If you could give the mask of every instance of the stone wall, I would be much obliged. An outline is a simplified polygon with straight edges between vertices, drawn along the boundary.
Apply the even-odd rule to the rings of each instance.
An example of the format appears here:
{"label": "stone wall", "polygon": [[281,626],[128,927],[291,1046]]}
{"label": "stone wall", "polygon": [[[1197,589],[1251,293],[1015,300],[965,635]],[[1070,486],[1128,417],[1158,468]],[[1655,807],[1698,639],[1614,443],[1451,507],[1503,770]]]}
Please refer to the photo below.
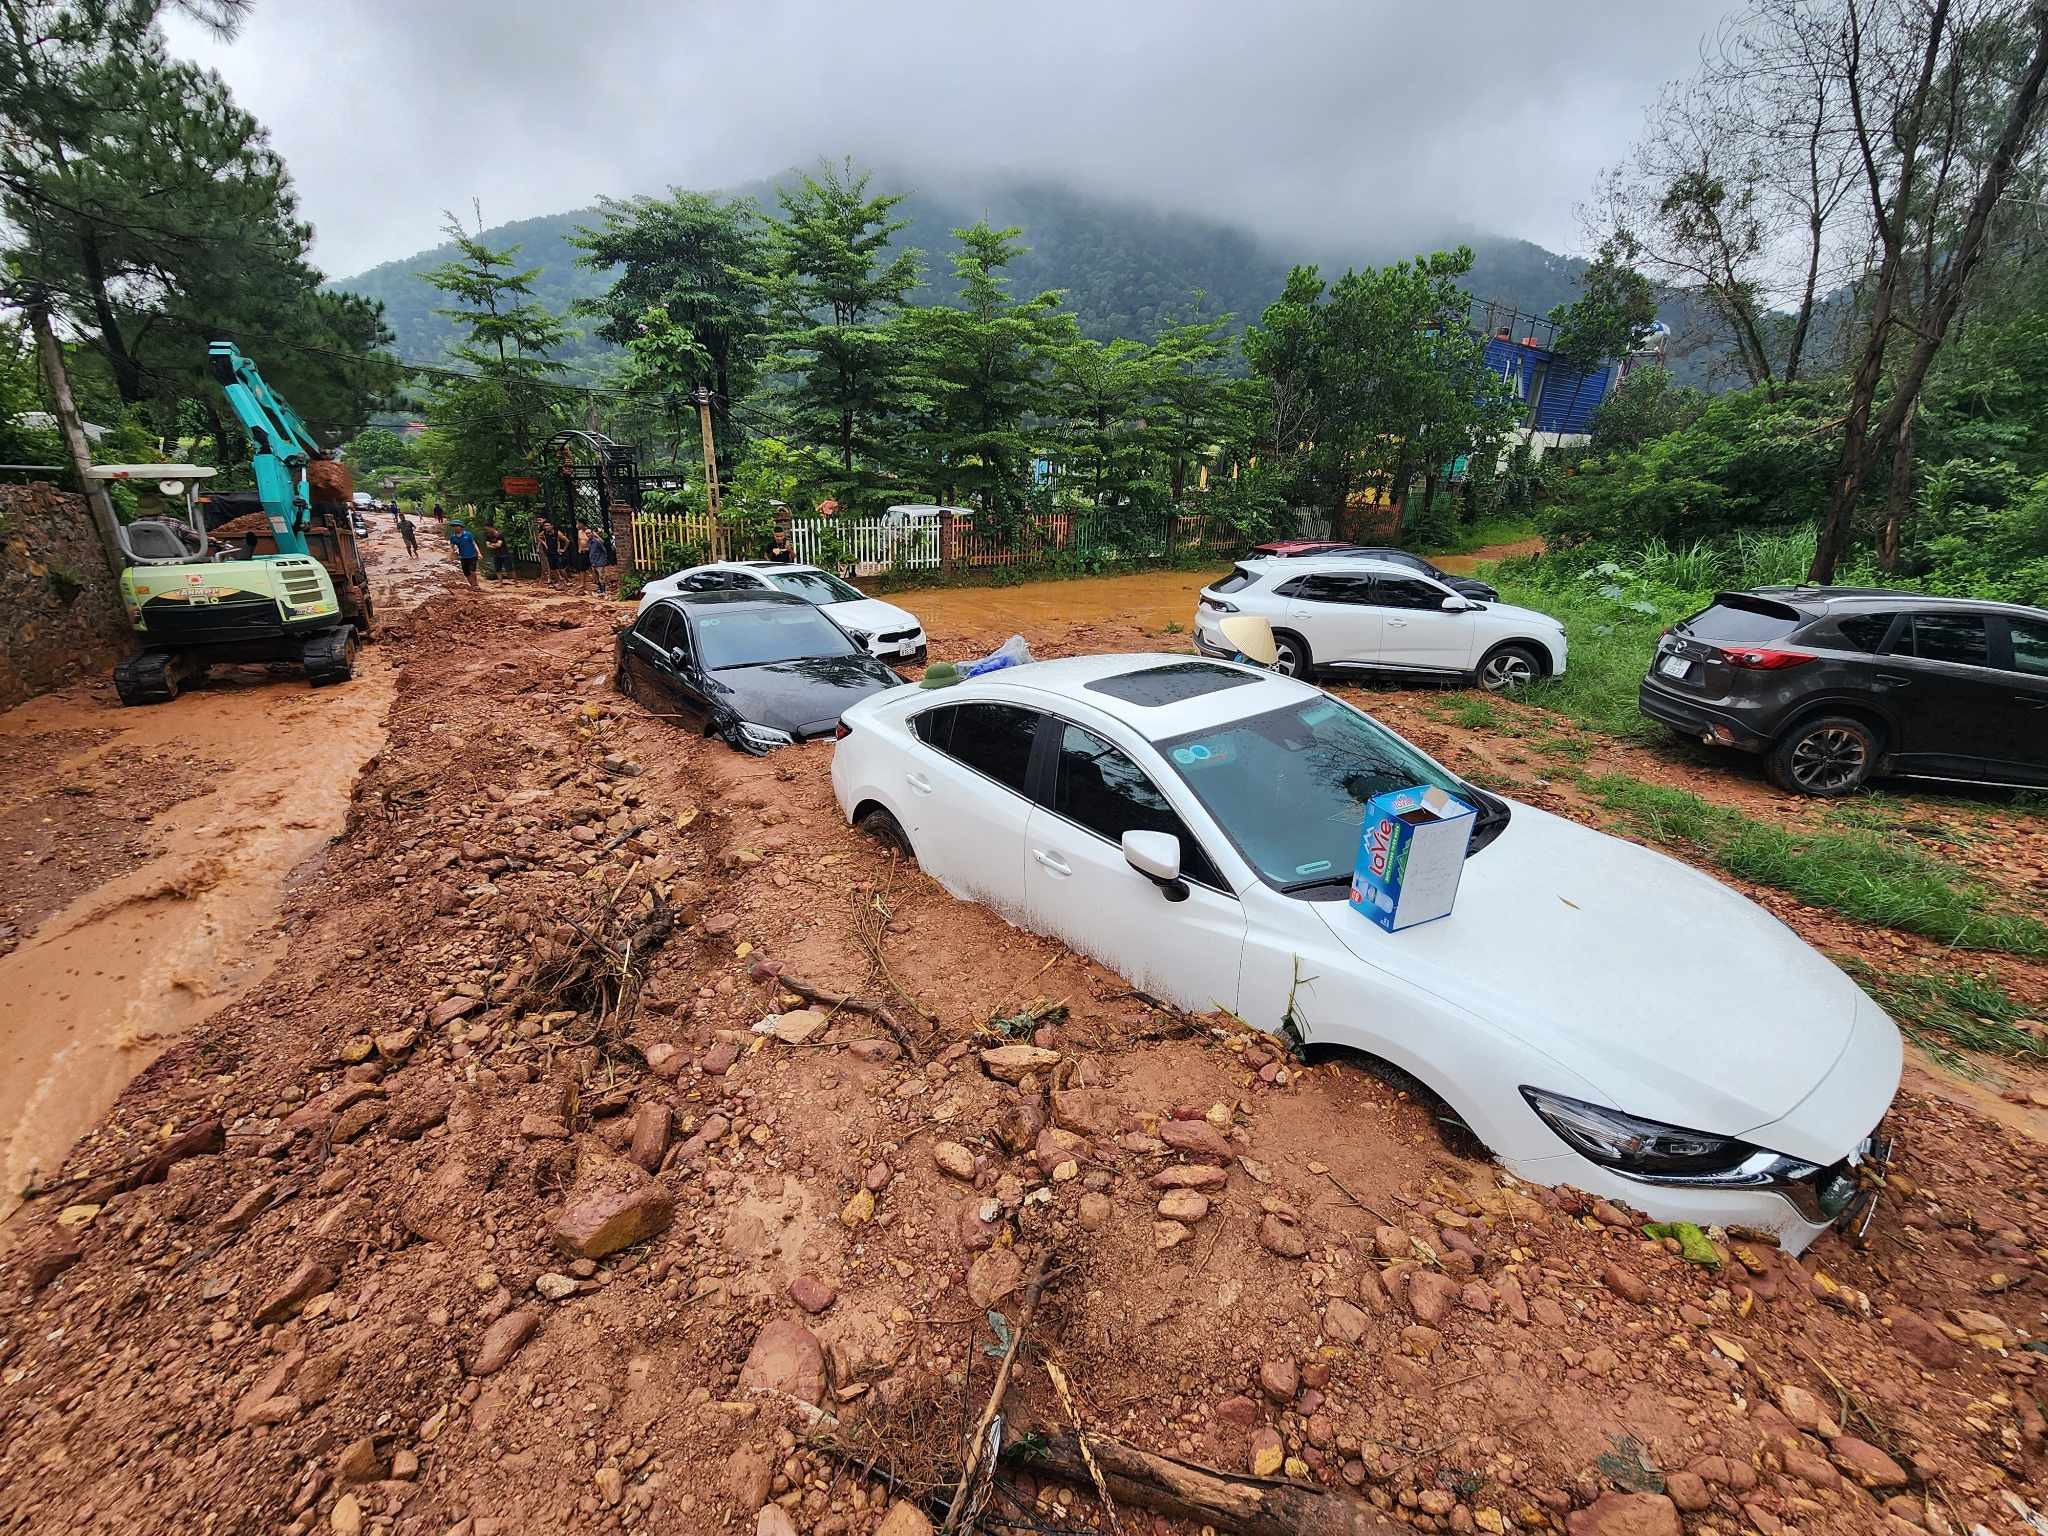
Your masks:
{"label": "stone wall", "polygon": [[133,636],[84,498],[41,482],[0,486],[0,708],[8,708],[84,676],[104,678],[114,663],[134,649]]}

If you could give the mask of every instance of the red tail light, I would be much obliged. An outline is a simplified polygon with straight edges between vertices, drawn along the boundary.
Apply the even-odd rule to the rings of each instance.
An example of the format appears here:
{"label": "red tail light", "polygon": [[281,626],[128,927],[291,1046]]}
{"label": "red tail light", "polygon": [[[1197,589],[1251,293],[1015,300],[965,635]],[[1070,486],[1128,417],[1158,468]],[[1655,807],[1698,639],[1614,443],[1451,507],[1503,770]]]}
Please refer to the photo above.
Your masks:
{"label": "red tail light", "polygon": [[834,741],[846,739],[851,733],[851,728],[842,718],[835,723]]}
{"label": "red tail light", "polygon": [[1730,665],[1752,670],[1780,670],[1798,666],[1815,659],[1811,654],[1763,648],[1748,648],[1744,649],[1721,647],[1721,654]]}

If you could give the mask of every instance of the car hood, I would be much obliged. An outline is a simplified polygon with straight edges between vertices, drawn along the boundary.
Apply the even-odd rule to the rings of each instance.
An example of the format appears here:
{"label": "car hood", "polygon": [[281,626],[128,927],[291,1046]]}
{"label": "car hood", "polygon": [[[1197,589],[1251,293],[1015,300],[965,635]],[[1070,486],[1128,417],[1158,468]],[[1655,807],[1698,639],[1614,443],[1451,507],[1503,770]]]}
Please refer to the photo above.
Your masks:
{"label": "car hood", "polygon": [[1527,608],[1498,601],[1482,599],[1488,613],[1521,626],[1538,626],[1561,630],[1563,625],[1555,617]]}
{"label": "car hood", "polygon": [[914,616],[902,609],[879,599],[863,598],[856,601],[847,601],[825,605],[822,610],[836,623],[845,628],[858,630],[870,635],[920,627]]}
{"label": "car hood", "polygon": [[863,653],[813,658],[723,669],[710,675],[721,703],[741,719],[797,734],[833,724],[848,705],[902,682],[889,668]]}
{"label": "car hood", "polygon": [[1715,1134],[1740,1136],[1785,1116],[1821,1083],[1847,1047],[1859,1009],[1871,1006],[1851,981],[1771,914],[1718,882],[1671,858],[1518,803],[1510,824],[1492,845],[1466,861],[1454,910],[1445,918],[1390,935],[1343,902],[1314,903],[1314,911],[1357,959],[1400,976],[1513,1035],[1595,1088],[1625,1112]]}

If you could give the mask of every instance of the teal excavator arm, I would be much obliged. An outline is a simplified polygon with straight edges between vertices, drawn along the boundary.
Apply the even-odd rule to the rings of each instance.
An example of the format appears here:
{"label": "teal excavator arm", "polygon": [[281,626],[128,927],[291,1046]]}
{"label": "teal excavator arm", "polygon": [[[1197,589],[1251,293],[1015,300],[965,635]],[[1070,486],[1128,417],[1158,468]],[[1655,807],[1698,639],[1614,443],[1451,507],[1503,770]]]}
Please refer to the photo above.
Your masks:
{"label": "teal excavator arm", "polygon": [[230,342],[211,342],[208,359],[216,378],[252,442],[254,479],[280,554],[308,555],[304,531],[311,510],[305,471],[309,460],[326,456],[299,415],[270,389],[255,366]]}

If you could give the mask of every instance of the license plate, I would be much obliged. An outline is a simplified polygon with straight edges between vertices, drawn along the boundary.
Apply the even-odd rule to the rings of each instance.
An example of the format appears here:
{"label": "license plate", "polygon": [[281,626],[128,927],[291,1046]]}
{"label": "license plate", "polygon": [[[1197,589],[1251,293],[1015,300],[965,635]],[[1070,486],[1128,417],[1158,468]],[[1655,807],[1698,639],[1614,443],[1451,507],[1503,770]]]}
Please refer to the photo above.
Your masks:
{"label": "license plate", "polygon": [[914,655],[915,647],[912,641],[906,640],[898,642],[898,651],[899,657],[910,657]]}
{"label": "license plate", "polygon": [[1660,659],[1658,666],[1661,673],[1670,677],[1682,679],[1688,675],[1691,663],[1684,657],[1679,655],[1669,655]]}

